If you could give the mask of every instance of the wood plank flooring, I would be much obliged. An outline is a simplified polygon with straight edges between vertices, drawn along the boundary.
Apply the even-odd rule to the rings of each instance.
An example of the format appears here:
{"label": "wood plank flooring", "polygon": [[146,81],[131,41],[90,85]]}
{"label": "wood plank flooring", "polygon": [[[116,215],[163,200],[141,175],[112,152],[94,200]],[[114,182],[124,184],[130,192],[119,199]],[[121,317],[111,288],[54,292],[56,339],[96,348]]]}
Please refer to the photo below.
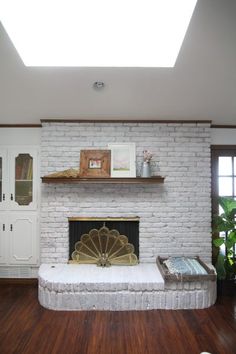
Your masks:
{"label": "wood plank flooring", "polygon": [[67,312],[63,311],[58,312],[45,309],[39,305],[37,298],[37,286],[31,285],[14,285],[0,284],[0,354],[7,354],[61,354],[188,354],[198,354],[205,351],[215,354],[236,354],[236,296],[223,296],[218,299],[217,304],[208,309],[200,310],[185,310],[171,311],[163,310],[132,312]]}

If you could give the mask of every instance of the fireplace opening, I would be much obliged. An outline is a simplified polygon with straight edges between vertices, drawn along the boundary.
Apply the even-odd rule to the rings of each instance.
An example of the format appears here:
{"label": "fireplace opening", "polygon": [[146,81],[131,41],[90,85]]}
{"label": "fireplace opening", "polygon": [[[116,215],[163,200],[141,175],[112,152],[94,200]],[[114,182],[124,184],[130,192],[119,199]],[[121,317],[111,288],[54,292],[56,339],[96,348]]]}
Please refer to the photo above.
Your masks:
{"label": "fireplace opening", "polygon": [[[111,236],[111,238],[116,236],[120,239],[120,235],[127,237],[129,244],[133,245],[132,249],[136,259],[139,259],[139,217],[125,218],[117,218],[113,217],[101,218],[89,217],[87,218],[77,217],[68,218],[69,222],[69,262],[73,260],[76,256],[75,247],[81,239],[82,236],[82,241],[88,238],[82,235],[89,235],[96,238],[96,234],[102,234],[107,240],[107,236]],[[104,262],[104,266],[110,265],[110,264],[101,258],[106,258],[104,253],[99,261],[100,265]]]}

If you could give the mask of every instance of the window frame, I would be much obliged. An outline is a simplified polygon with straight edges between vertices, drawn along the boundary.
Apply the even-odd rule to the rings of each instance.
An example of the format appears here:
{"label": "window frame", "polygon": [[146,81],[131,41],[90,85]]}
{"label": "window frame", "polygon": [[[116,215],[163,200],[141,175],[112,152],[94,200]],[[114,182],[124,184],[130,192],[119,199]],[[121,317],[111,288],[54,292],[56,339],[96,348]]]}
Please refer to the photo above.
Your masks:
{"label": "window frame", "polygon": [[[218,173],[218,158],[221,156],[236,156],[236,145],[211,145],[211,182],[212,180],[211,187],[212,211],[212,215],[217,214],[218,212],[218,200],[219,194]],[[234,177],[236,175],[236,171],[232,171],[234,172]],[[236,196],[236,191],[234,191],[234,196]]]}
{"label": "window frame", "polygon": [[[219,178],[218,169],[219,165],[218,162],[218,158],[221,156],[236,156],[236,145],[211,145],[211,191],[212,213],[212,219],[213,221],[213,216],[218,214],[219,208],[218,198],[219,196],[219,189],[218,176]],[[232,192],[232,196],[236,198],[236,191],[233,186]],[[213,262],[217,261],[216,260],[216,255],[213,247]],[[236,171],[234,171],[234,165],[233,167],[232,176],[233,180],[236,175]],[[234,248],[234,252],[235,254],[235,250]],[[234,185],[234,180],[233,183]]]}

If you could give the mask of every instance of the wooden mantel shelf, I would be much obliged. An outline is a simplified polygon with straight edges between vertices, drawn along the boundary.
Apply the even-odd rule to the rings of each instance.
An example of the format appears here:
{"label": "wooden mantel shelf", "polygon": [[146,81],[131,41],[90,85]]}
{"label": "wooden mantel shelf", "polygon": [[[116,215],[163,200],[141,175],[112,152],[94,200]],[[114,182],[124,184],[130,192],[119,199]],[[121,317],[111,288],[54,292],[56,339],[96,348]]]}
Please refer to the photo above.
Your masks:
{"label": "wooden mantel shelf", "polygon": [[153,176],[149,178],[136,177],[134,178],[115,178],[111,177],[107,178],[58,178],[46,177],[42,177],[42,183],[60,183],[77,184],[81,183],[92,184],[90,183],[96,184],[100,183],[107,184],[157,184],[164,183],[164,177],[160,176]]}

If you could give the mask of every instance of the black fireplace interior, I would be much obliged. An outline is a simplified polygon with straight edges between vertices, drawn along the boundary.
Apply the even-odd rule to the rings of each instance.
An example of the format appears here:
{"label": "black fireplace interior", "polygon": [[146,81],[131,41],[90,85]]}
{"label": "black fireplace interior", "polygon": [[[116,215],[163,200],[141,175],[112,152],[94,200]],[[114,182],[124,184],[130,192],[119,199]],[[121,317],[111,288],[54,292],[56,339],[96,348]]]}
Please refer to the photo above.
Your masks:
{"label": "black fireplace interior", "polygon": [[111,230],[114,229],[118,230],[121,235],[125,235],[128,237],[129,243],[133,244],[135,251],[136,256],[139,258],[139,220],[118,220],[120,221],[114,220],[108,220],[110,221],[105,220],[69,220],[69,260],[71,260],[72,253],[75,249],[75,243],[78,242],[83,234],[87,234],[92,229],[99,229],[104,225]]}

